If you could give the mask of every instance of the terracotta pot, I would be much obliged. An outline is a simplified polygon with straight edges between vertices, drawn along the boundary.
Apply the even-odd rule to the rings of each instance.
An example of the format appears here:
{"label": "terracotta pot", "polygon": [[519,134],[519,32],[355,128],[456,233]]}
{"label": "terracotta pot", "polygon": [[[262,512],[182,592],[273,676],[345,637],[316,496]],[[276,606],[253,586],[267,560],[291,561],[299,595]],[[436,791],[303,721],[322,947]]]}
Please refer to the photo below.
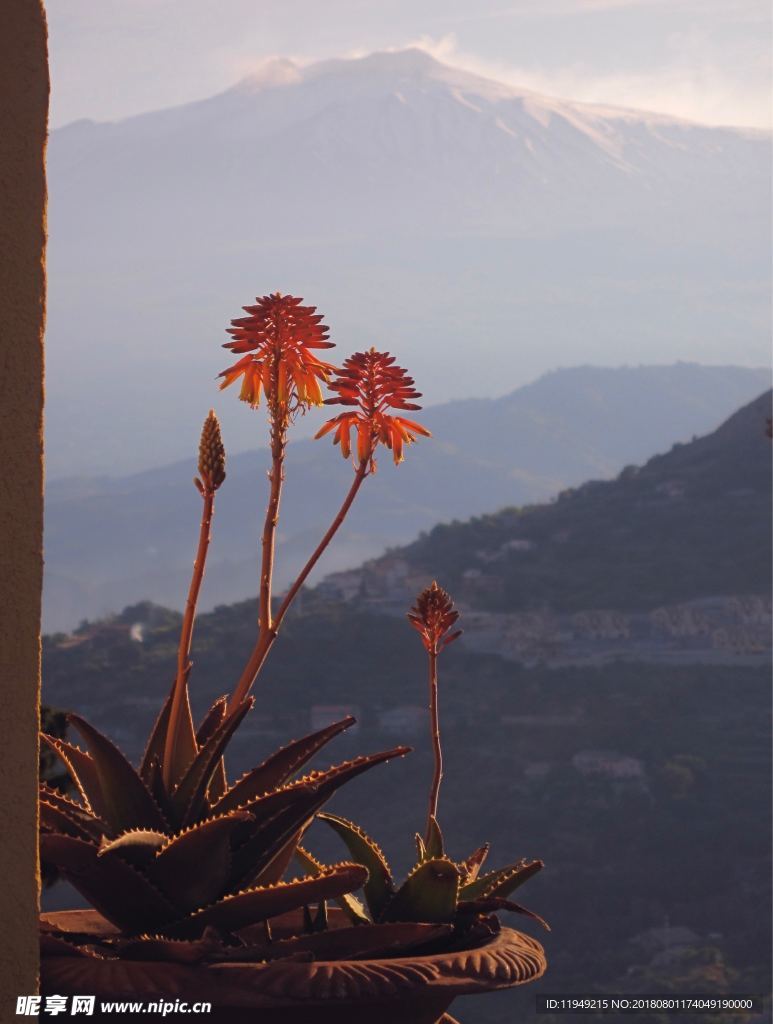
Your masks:
{"label": "terracotta pot", "polygon": [[[527,983],[541,976],[546,967],[545,952],[535,940],[506,927],[489,941],[469,950],[387,959],[299,962],[185,964],[112,959],[44,952],[41,961],[41,990],[43,994],[91,994],[106,1000],[211,1002],[212,1013],[197,1018],[207,1022],[226,1021],[230,1024],[387,1024],[442,1024],[445,1011],[457,996],[480,993]],[[117,933],[96,911],[67,911],[42,915],[43,929],[100,936]],[[106,1020],[116,1021],[121,1018],[112,1013]],[[142,1013],[142,1020],[154,1019]]]}

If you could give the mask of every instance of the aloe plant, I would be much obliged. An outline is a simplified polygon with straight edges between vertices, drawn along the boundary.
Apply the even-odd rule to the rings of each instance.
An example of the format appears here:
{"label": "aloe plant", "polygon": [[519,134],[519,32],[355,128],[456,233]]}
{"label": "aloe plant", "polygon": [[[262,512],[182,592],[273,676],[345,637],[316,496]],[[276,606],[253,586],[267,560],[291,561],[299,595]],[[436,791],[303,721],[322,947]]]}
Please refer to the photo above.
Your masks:
{"label": "aloe plant", "polygon": [[68,719],[84,740],[85,750],[59,738],[44,736],[45,742],[65,763],[81,798],[78,802],[42,783],[40,791],[41,859],[57,868],[103,916],[126,935],[197,939],[210,927],[228,934],[290,910],[345,894],[365,882],[367,870],[352,863],[341,863],[288,884],[280,881],[303,831],[315,813],[340,786],[375,765],[406,752],[404,747],[356,759],[291,780],[313,755],[354,721],[350,717],[285,746],[216,797],[210,789],[225,747],[251,705],[251,698],[233,715],[225,716],[225,699],[219,699],[207,715],[198,733],[198,752],[178,784],[170,792],[164,788],[159,754],[168,702],[153,731],[139,771],[104,735],[75,714]]}
{"label": "aloe plant", "polygon": [[[509,909],[543,921],[508,897],[543,865],[526,859],[482,875],[488,844],[461,861],[453,861],[446,853],[437,815],[442,772],[437,671],[438,655],[461,634],[451,631],[458,617],[449,596],[435,583],[422,593],[408,616],[428,651],[431,731],[435,763],[424,837],[416,835],[418,862],[399,887],[378,845],[350,821],[321,811],[329,798],[346,782],[409,749],[401,746],[298,776],[314,755],[355,721],[350,717],[288,744],[229,785],[224,756],[229,742],[255,701],[250,692],[278,635],[285,614],[342,523],[364,480],[375,472],[377,447],[385,446],[399,465],[405,447],[430,432],[401,413],[418,409],[413,381],[389,354],[372,350],[352,356],[341,370],[318,359],[312,350],[332,347],[321,317],[295,297],[277,294],[264,297],[231,324],[229,348],[243,357],[222,374],[224,387],[242,378],[241,398],[256,407],[262,392],[267,401],[272,457],[269,500],[262,537],[257,639],[233,693],[217,699],[195,729],[188,690],[196,610],[208,552],[217,491],[225,480],[225,453],[215,412],[208,415],[201,436],[196,487],[203,501],[198,545],[180,633],[175,679],[150,735],[141,763],[136,769],[108,738],[75,713],[67,718],[84,743],[81,748],[59,735],[43,735],[44,744],[64,763],[77,793],[75,799],[43,782],[40,789],[41,860],[70,881],[116,930],[77,934],[44,924],[43,943],[46,952],[71,952],[74,943],[84,955],[181,962],[266,961],[284,957],[353,958],[402,955],[487,936],[499,928],[496,910]],[[322,427],[317,436],[331,433],[345,458],[351,457],[351,431],[357,434],[356,473],[342,506],[275,612],[272,600],[273,563],[288,429],[297,414],[322,401],[321,383],[336,395],[324,401],[349,407]],[[343,839],[351,859],[325,866],[299,843],[316,815]],[[349,918],[349,927],[328,928],[328,902],[334,899]],[[293,857],[301,864],[303,876],[282,881]],[[364,903],[352,894],[363,888]]]}
{"label": "aloe plant", "polygon": [[[319,813],[317,817],[333,830],[343,841],[353,861],[368,871],[363,888],[365,906],[353,904],[351,896],[346,908],[353,920],[381,925],[396,922],[418,922],[453,926],[454,932],[464,934],[477,927],[497,930],[499,924],[491,915],[500,910],[508,910],[527,916],[548,929],[546,922],[538,915],[510,899],[512,893],[542,869],[543,861],[522,859],[501,868],[480,874],[490,848],[487,842],[461,861],[447,856],[443,835],[438,823],[437,812],[442,772],[442,758],[438,704],[438,656],[462,634],[455,627],[459,616],[448,593],[434,582],[420,594],[407,617],[418,632],[428,655],[430,726],[434,763],[425,835],[416,834],[417,861],[405,880],[398,887],[386,859],[378,844],[353,822],[330,813]],[[322,877],[322,866],[301,846],[296,855],[303,868]]]}
{"label": "aloe plant", "polygon": [[[180,638],[177,671],[172,688],[150,734],[141,763],[136,769],[110,740],[76,713],[66,717],[83,742],[82,748],[57,735],[42,733],[43,744],[64,763],[77,793],[75,799],[44,781],[40,787],[40,851],[43,864],[59,871],[120,933],[101,942],[119,953],[128,940],[134,950],[147,947],[148,956],[180,956],[181,941],[189,958],[192,947],[202,953],[235,941],[234,934],[292,910],[315,905],[322,921],[326,899],[343,898],[366,881],[367,869],[351,862],[338,863],[286,883],[281,880],[302,834],[314,815],[343,784],[389,758],[407,753],[406,746],[362,757],[298,777],[298,773],[327,743],[355,722],[351,716],[283,747],[229,785],[223,757],[229,742],[255,701],[251,695],[237,701],[219,697],[194,730],[188,691],[189,659],[197,599],[204,572],[216,492],[225,479],[225,455],[216,416],[210,412],[202,432],[196,485],[204,501],[199,545]],[[94,935],[81,937],[81,944],[94,951]],[[66,940],[47,931],[48,945]]]}
{"label": "aloe plant", "polygon": [[[417,861],[401,885],[397,885],[385,856],[376,842],[357,825],[347,819],[327,813],[318,813],[317,818],[329,826],[344,841],[353,862],[367,869],[368,875],[363,887],[365,907],[358,906],[361,921],[383,924],[393,922],[418,922],[452,925],[463,932],[483,916],[499,910],[508,910],[524,915],[549,928],[540,916],[508,898],[512,893],[543,868],[543,861],[524,859],[484,874],[480,873],[490,846],[484,844],[463,860],[454,860],[446,854],[442,833],[436,819],[432,818],[429,844],[416,833]],[[298,861],[308,869],[314,865],[314,858],[302,846],[297,853]]]}

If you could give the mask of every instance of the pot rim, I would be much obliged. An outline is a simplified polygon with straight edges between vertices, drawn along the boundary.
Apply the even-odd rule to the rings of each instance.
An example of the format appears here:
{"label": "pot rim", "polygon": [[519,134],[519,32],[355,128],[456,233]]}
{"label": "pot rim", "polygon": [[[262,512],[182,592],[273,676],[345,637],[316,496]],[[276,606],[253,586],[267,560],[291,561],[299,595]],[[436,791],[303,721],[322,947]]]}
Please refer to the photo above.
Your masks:
{"label": "pot rim", "polygon": [[[280,960],[263,963],[231,962],[191,965],[158,961],[111,960],[80,956],[45,955],[42,962],[52,980],[61,987],[69,976],[75,984],[83,984],[84,977],[110,995],[142,989],[150,996],[170,998],[177,994],[190,998],[193,991],[205,992],[219,1005],[312,1005],[316,1003],[351,1003],[448,995],[452,997],[512,987],[536,980],[544,973],[547,963],[542,945],[530,936],[503,926],[499,932],[481,945],[461,950],[403,957],[348,960],[291,961]],[[96,933],[114,929],[95,911],[60,911],[41,915],[41,922],[65,931],[84,931],[83,924],[88,920]]]}

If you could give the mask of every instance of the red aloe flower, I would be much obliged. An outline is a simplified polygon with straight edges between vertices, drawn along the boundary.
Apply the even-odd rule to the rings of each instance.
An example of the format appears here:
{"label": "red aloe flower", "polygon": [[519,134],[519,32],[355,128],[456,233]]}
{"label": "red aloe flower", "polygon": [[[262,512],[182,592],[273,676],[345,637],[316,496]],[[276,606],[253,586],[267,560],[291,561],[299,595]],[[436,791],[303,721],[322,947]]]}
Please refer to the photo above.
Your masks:
{"label": "red aloe flower", "polygon": [[221,389],[242,378],[240,398],[255,407],[259,404],[261,391],[265,392],[268,401],[290,410],[323,404],[320,381],[327,381],[334,366],[318,359],[311,350],[331,348],[334,344],[327,340],[329,331],[314,306],[304,306],[302,298],[276,293],[256,299],[256,305],[243,307],[248,316],[232,320],[228,332],[234,339],[223,345],[234,353],[248,353],[219,375],[224,378]]}
{"label": "red aloe flower", "polygon": [[421,425],[404,417],[391,414],[388,410],[393,409],[413,411],[422,408],[412,400],[422,396],[413,387],[414,382],[404,369],[395,364],[395,357],[371,348],[368,352],[357,352],[346,360],[343,367],[335,371],[338,379],[329,385],[329,390],[336,392],[338,397],[327,399],[325,403],[356,407],[355,411],[342,413],[326,422],[317,434],[317,438],[334,431],[334,444],[340,444],[343,458],[349,458],[351,451],[351,430],[357,431],[357,458],[362,463],[370,459],[372,472],[375,468],[373,457],[377,446],[381,442],[392,451],[395,464],[402,462],[404,446],[416,441],[416,435],[431,436],[430,432]]}

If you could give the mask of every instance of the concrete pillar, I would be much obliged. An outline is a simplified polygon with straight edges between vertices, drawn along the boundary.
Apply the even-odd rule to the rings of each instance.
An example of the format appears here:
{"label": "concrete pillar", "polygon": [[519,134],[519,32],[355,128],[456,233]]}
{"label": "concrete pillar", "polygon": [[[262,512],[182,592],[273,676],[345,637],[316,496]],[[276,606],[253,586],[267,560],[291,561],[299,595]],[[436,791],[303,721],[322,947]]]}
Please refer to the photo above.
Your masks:
{"label": "concrete pillar", "polygon": [[49,90],[46,23],[42,0],[3,0],[0,10],[0,810],[0,1021],[15,1020],[16,996],[36,993],[38,977],[37,926],[39,879],[37,851],[37,783],[43,507],[43,338],[45,311],[45,154]]}

